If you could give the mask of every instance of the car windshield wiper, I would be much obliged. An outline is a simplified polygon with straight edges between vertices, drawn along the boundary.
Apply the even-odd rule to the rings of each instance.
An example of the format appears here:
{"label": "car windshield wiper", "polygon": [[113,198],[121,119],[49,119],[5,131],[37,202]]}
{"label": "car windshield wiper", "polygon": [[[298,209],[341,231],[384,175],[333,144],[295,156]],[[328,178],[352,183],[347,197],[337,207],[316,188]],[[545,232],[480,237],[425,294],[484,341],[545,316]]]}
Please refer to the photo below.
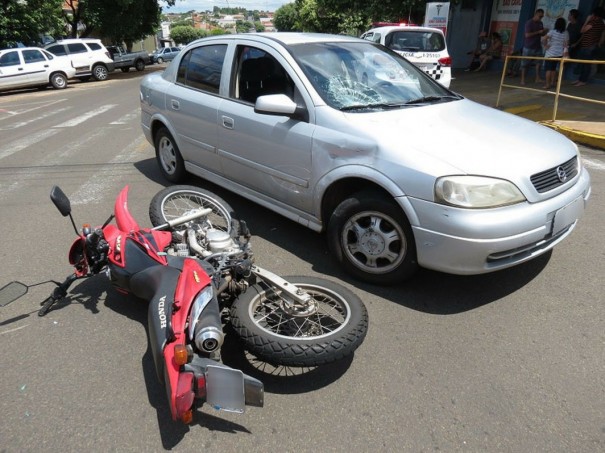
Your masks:
{"label": "car windshield wiper", "polygon": [[408,101],[404,104],[409,105],[420,104],[436,102],[454,100],[459,100],[461,97],[451,95],[439,96],[432,95],[430,96],[426,96]]}
{"label": "car windshield wiper", "polygon": [[397,103],[386,103],[364,104],[359,104],[341,107],[339,111],[353,111],[357,110],[380,109],[394,109],[403,107],[409,104],[406,102],[399,102]]}

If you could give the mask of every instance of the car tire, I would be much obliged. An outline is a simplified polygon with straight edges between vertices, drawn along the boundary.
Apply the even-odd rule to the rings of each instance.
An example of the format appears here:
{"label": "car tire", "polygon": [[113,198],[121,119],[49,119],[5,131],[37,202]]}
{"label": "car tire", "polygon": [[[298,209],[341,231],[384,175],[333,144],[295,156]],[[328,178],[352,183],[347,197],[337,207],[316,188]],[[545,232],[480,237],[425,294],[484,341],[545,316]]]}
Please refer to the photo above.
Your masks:
{"label": "car tire", "polygon": [[104,65],[100,64],[93,66],[92,73],[93,78],[97,81],[103,81],[107,79],[108,77],[108,70]]}
{"label": "car tire", "polygon": [[140,72],[145,70],[145,62],[142,60],[137,60],[135,63],[135,69]]}
{"label": "car tire", "polygon": [[351,196],[339,204],[329,220],[327,232],[329,248],[338,261],[349,274],[361,280],[375,284],[388,285],[401,282],[411,277],[417,268],[416,246],[412,230],[408,220],[400,207],[384,195],[374,191],[362,191]]}
{"label": "car tire", "polygon": [[164,60],[162,57],[158,57],[157,59],[157,63],[160,64],[161,64],[165,61]]}
{"label": "car tire", "polygon": [[64,74],[60,73],[53,73],[50,77],[50,83],[54,89],[65,89],[67,86],[68,81],[66,76]]}
{"label": "car tire", "polygon": [[165,127],[161,127],[157,132],[154,139],[154,144],[156,152],[156,158],[162,175],[169,181],[175,183],[182,182],[185,178],[186,173],[183,159],[177,145],[169,131]]}
{"label": "car tire", "polygon": [[129,72],[129,69],[131,68],[127,67],[124,67],[120,68],[123,73],[125,73]]}

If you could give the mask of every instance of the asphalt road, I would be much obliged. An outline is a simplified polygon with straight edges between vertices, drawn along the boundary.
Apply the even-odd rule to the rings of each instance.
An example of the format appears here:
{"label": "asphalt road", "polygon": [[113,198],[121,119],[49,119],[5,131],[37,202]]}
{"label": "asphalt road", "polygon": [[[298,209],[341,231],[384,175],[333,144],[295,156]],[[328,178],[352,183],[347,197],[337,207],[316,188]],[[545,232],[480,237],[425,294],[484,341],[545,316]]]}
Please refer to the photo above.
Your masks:
{"label": "asphalt road", "polygon": [[[69,299],[41,319],[35,314],[52,285],[32,286],[24,298],[0,310],[0,415],[0,452],[102,451],[313,452],[336,451],[592,452],[605,450],[605,314],[604,303],[605,247],[604,232],[605,152],[581,148],[594,182],[590,207],[575,232],[549,255],[513,269],[483,276],[458,277],[423,270],[405,286],[385,288],[358,283],[344,276],[328,255],[324,237],[194,177],[190,182],[216,191],[231,204],[251,228],[258,264],[283,275],[321,275],[345,284],[363,298],[370,315],[369,335],[350,361],[311,370],[258,370],[232,341],[227,341],[223,355],[225,361],[264,381],[266,389],[265,408],[249,408],[244,415],[225,414],[203,407],[190,427],[171,422],[162,386],[156,380],[146,336],[146,306],[140,301],[119,295],[101,276],[78,283]],[[0,94],[0,252],[2,267],[0,285],[17,279],[30,285],[63,278],[71,272],[65,256],[75,234],[68,219],[62,218],[48,198],[51,185],[58,184],[71,198],[76,223],[102,224],[112,211],[115,196],[125,184],[131,185],[129,207],[142,225],[149,225],[147,210],[152,196],[166,184],[155,165],[153,149],[143,138],[139,124],[138,85],[142,73],[115,73],[105,82],[71,83],[67,90],[28,91]]]}

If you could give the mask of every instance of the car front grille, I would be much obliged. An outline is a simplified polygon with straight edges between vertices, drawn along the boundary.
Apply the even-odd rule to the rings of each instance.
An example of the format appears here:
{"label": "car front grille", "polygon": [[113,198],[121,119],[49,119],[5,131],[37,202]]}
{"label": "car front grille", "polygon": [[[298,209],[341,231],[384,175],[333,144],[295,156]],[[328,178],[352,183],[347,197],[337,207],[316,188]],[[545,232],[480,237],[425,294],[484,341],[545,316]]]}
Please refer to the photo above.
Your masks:
{"label": "car front grille", "polygon": [[578,173],[578,161],[577,157],[573,157],[573,158],[560,165],[539,173],[532,175],[530,179],[536,190],[540,193],[544,193],[557,187],[574,178]]}

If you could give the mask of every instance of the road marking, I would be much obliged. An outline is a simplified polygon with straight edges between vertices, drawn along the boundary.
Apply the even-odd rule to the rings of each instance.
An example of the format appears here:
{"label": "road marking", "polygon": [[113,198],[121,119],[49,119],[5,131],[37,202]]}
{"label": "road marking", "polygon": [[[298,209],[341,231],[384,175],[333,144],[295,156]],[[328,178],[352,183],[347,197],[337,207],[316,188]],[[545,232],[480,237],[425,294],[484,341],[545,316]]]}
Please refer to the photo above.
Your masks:
{"label": "road marking", "polygon": [[82,123],[90,119],[111,109],[117,106],[116,104],[108,104],[110,105],[105,105],[93,110],[88,112],[73,119],[53,127],[58,128],[73,127]]}
{"label": "road marking", "polygon": [[[124,180],[124,174],[115,174],[114,169],[110,167],[107,171],[100,171],[96,173],[84,184],[70,196],[71,205],[92,204],[97,204],[107,197],[113,197],[117,194],[116,185],[120,183]],[[133,141],[118,155],[111,160],[108,164],[116,164],[132,162],[133,163],[140,160],[140,153],[145,150],[147,146],[147,142],[144,136],[141,135]]]}
{"label": "road marking", "polygon": [[117,120],[110,123],[112,125],[120,125],[127,124],[131,122],[131,120],[136,119],[139,113],[139,109],[137,107],[137,109],[125,115]]}
{"label": "road marking", "polygon": [[587,157],[582,157],[582,162],[584,166],[592,169],[601,170],[605,170],[605,163],[596,160],[585,158]]}
{"label": "road marking", "polygon": [[[17,115],[27,113],[38,109],[43,108],[49,107],[57,103],[66,101],[68,99],[59,99],[57,100],[49,101],[31,102],[23,104],[16,104],[11,106],[9,110],[0,108],[0,113],[8,113],[11,117]],[[26,107],[22,110],[20,110],[19,107]],[[1,121],[6,118],[0,118]],[[34,107],[28,107],[33,106]]]}
{"label": "road marking", "polygon": [[0,128],[0,131],[10,130],[22,127],[28,125],[32,123],[57,114],[70,109],[72,107],[64,107],[66,108],[61,108],[57,110],[50,111],[32,119],[16,123],[12,125]]}
{"label": "road marking", "polygon": [[48,129],[33,134],[20,140],[8,143],[0,148],[0,160],[11,155],[31,146],[44,140],[58,133],[59,131],[55,129]]}

